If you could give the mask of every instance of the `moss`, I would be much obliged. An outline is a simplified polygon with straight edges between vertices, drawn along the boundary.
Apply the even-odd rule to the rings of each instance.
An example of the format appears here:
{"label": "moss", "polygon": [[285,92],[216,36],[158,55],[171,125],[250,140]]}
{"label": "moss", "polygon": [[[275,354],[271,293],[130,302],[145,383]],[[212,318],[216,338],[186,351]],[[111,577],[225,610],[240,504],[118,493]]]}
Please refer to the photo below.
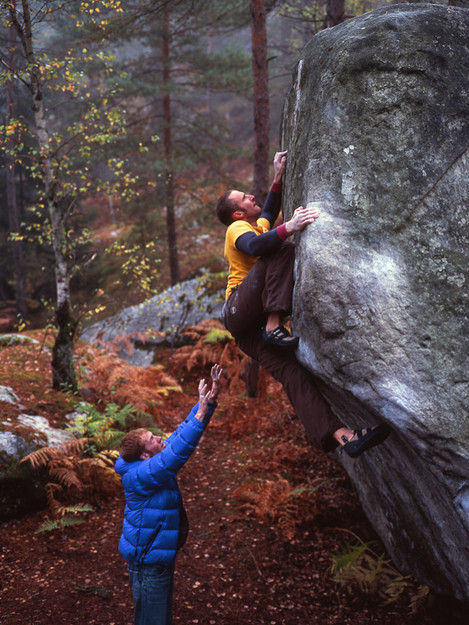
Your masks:
{"label": "moss", "polygon": [[35,339],[19,334],[4,334],[0,336],[0,346],[5,347],[10,347],[19,345],[36,344],[38,343]]}
{"label": "moss", "polygon": [[218,328],[212,328],[207,334],[204,340],[204,343],[213,344],[218,342],[224,344],[234,339],[231,334],[227,330]]}

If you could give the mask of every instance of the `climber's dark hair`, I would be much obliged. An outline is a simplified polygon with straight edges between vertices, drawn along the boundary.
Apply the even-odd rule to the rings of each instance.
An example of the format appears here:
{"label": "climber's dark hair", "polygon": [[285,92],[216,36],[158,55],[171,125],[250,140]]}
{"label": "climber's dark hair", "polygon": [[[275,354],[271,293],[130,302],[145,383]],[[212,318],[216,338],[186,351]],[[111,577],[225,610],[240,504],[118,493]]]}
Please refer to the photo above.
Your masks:
{"label": "climber's dark hair", "polygon": [[224,225],[229,226],[233,221],[233,214],[237,207],[237,206],[233,200],[229,198],[229,197],[233,190],[227,190],[218,200],[216,206],[216,214],[218,218]]}

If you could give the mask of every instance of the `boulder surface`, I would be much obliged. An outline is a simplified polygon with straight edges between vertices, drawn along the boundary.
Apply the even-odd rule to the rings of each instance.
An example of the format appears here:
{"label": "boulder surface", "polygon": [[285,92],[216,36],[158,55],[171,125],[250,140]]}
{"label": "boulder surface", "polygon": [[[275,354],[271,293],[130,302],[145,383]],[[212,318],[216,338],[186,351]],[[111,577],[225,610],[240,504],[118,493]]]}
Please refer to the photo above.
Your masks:
{"label": "boulder surface", "polygon": [[[220,318],[224,300],[223,290],[211,288],[211,278],[197,278],[179,283],[172,287],[138,305],[127,307],[117,314],[88,326],[79,337],[85,341],[96,345],[110,343],[114,344],[120,357],[135,366],[148,367],[153,363],[154,348],[164,342],[175,343],[181,330],[208,318]],[[134,346],[129,350],[129,343]]]}
{"label": "boulder surface", "polygon": [[341,456],[366,512],[397,566],[439,592],[464,600],[469,600],[469,424],[468,420],[469,290],[469,10],[428,4],[402,4],[379,9],[317,34],[306,46],[297,65],[284,107],[281,148],[289,151],[283,204],[287,218],[297,206],[319,203],[321,217],[298,236],[293,325],[301,340],[297,356],[320,380],[323,391],[343,422],[354,428],[386,421],[394,430],[388,441],[355,460]]}

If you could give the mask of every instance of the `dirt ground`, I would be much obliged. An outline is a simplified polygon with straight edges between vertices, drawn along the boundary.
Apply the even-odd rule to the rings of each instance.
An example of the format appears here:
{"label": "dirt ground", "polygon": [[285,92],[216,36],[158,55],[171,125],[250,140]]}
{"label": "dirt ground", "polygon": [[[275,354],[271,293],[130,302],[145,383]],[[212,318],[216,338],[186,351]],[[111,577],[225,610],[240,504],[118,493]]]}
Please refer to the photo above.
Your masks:
{"label": "dirt ground", "polygon": [[[375,541],[372,549],[379,554],[384,550],[359,505],[352,486],[340,464],[312,447],[303,434],[302,427],[290,412],[289,405],[278,388],[268,400],[243,399],[244,412],[234,417],[233,404],[226,408],[222,396],[219,409],[197,450],[180,473],[180,484],[190,523],[189,539],[176,560],[174,623],[182,625],[426,625],[467,623],[468,613],[456,602],[431,595],[412,614],[409,605],[420,589],[415,582],[398,601],[383,606],[383,597],[358,586],[342,586],[332,580],[332,554],[356,536],[365,542]],[[125,562],[117,552],[124,507],[121,493],[109,499],[94,502],[94,512],[87,513],[85,523],[53,532],[34,533],[48,512],[44,511],[0,525],[0,623],[11,625],[131,625],[133,606]],[[191,407],[192,399],[181,393],[171,407],[175,426]],[[272,491],[271,506],[254,502],[258,486]],[[298,497],[282,498],[282,488],[296,487]],[[307,486],[310,495],[301,494]]]}

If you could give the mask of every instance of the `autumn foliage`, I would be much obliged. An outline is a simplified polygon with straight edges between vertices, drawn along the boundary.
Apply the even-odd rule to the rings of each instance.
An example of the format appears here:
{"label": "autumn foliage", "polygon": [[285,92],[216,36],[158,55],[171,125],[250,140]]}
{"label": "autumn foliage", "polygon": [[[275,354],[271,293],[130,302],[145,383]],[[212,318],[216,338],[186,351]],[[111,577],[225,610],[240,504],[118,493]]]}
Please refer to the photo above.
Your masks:
{"label": "autumn foliage", "polygon": [[[130,365],[118,355],[119,350],[132,349],[131,338],[118,337],[114,344],[101,345],[101,349],[80,345],[79,368],[83,394],[94,403],[96,410],[104,413],[110,405],[135,411],[134,416],[119,423],[103,416],[102,426],[94,438],[82,438],[58,448],[42,448],[26,457],[34,468],[47,466],[50,481],[47,485],[48,500],[52,512],[56,513],[62,504],[85,500],[92,496],[105,497],[115,492],[116,479],[112,469],[116,452],[111,449],[119,439],[112,439],[113,428],[126,429],[140,425],[142,418],[150,426],[169,432],[172,426],[172,405],[180,401],[183,391],[178,381],[186,376],[195,390],[197,379],[204,376],[214,362],[219,362],[225,371],[220,407],[221,416],[211,427],[223,427],[234,446],[261,431],[272,442],[272,446],[260,445],[254,449],[249,460],[253,468],[265,467],[274,478],[255,482],[249,480],[235,489],[232,496],[239,517],[255,516],[261,521],[274,522],[282,540],[292,540],[299,526],[314,519],[318,509],[311,494],[326,481],[322,478],[292,483],[281,475],[287,470],[294,470],[309,451],[308,444],[280,434],[287,431],[293,420],[290,405],[280,385],[265,372],[260,373],[257,397],[246,402],[244,375],[247,360],[228,333],[217,320],[208,320],[184,330],[180,338],[184,345],[174,350],[163,348],[159,352],[162,362],[144,369]],[[112,447],[106,451],[106,443]]]}
{"label": "autumn foliage", "polygon": [[[353,623],[395,625],[397,616],[403,625],[434,625],[425,610],[427,589],[394,572],[364,516],[341,466],[311,445],[279,384],[262,372],[257,398],[247,397],[244,382],[245,357],[220,325],[211,321],[185,330],[185,345],[174,350],[166,346],[157,350],[158,365],[146,371],[123,362],[112,348],[107,352],[79,343],[76,353],[83,393],[89,395],[94,436],[84,436],[58,448],[41,448],[25,461],[37,471],[47,468],[49,509],[23,520],[8,522],[2,539],[5,569],[2,603],[12,625],[20,625],[33,613],[36,625],[50,623],[52,610],[62,623],[102,624],[105,620],[120,625],[131,621],[131,589],[125,585],[125,566],[117,552],[123,513],[122,489],[112,468],[116,454],[114,434],[147,419],[144,426],[173,431],[196,399],[197,380],[208,377],[212,362],[221,362],[225,370],[219,406],[197,451],[178,476],[191,523],[191,538],[177,560],[179,595],[175,622],[257,623],[266,621],[291,625],[299,623],[349,625]],[[70,407],[61,394],[43,386],[49,374],[46,337],[39,345],[20,344],[3,349],[0,361],[0,381],[15,387],[27,412],[40,411],[57,427]],[[13,407],[8,409],[8,420],[14,421]]]}

